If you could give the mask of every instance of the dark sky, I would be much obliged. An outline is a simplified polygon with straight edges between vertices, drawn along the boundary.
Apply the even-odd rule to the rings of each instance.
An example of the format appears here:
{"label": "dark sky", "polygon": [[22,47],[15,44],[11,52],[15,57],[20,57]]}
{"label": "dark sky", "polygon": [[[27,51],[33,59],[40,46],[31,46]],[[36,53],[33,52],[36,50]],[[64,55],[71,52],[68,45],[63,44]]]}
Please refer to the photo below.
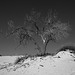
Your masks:
{"label": "dark sky", "polygon": [[[58,12],[58,17],[62,19],[60,20],[67,22],[69,21],[70,24],[72,29],[70,33],[70,36],[64,40],[61,41],[57,43],[52,43],[51,41],[48,45],[48,52],[54,52],[63,45],[70,44],[75,44],[75,38],[74,40],[75,36],[75,6],[74,2],[66,1],[59,1],[61,2],[53,1],[49,1],[51,2],[45,1],[35,1],[37,0],[33,1],[27,1],[25,0],[24,2],[20,1],[22,2],[18,1],[8,1],[0,2],[0,29],[2,29],[4,33],[5,32],[7,31],[7,24],[10,19],[12,19],[15,23],[15,24],[19,25],[23,25],[24,21],[25,14],[30,12],[32,8],[36,9],[37,11],[46,12],[49,10],[47,9],[51,9],[56,10],[57,14]],[[17,42],[14,41],[13,38],[8,38],[10,39],[2,38],[1,36],[0,41],[0,53],[3,55],[16,55],[21,54],[30,53],[34,54],[38,52],[38,51],[33,50],[34,48],[33,44],[31,42],[27,47],[29,48],[25,48],[21,46],[15,50],[16,45],[17,47]]]}

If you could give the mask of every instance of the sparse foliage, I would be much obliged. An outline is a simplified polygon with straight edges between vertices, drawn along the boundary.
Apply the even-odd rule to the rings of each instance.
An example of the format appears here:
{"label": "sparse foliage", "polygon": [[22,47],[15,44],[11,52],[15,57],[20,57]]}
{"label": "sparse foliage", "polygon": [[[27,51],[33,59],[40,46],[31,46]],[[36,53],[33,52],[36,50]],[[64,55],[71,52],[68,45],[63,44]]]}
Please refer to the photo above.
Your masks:
{"label": "sparse foliage", "polygon": [[42,38],[40,39],[43,41],[44,49],[44,55],[46,52],[46,48],[49,42],[52,41],[56,42],[57,41],[60,39],[62,39],[64,37],[68,36],[69,26],[69,24],[67,23],[63,23],[57,19],[57,16],[55,15],[56,14],[50,11],[48,13],[46,16],[42,16],[41,13],[39,13],[33,10],[30,14],[31,15],[26,15],[24,23],[24,26],[16,27],[14,27],[13,22],[14,21],[10,21],[9,24],[10,28],[11,26],[12,32],[11,32],[7,35],[9,36],[13,34],[15,34],[19,40],[20,45],[24,44],[27,45],[27,41],[29,44],[29,41],[33,41],[35,45],[36,45],[38,50],[41,52],[41,48],[35,40],[36,39],[32,36],[35,35],[36,35]]}

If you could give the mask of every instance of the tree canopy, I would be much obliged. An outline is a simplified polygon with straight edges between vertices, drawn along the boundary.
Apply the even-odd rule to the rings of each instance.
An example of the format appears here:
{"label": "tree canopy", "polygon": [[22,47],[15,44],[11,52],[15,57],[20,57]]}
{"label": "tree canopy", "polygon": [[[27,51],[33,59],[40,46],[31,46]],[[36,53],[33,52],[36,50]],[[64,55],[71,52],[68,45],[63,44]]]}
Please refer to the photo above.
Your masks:
{"label": "tree canopy", "polygon": [[34,41],[34,44],[37,45],[37,48],[40,52],[41,50],[41,48],[40,47],[33,36],[34,35],[36,35],[42,38],[40,39],[43,41],[44,49],[44,54],[46,52],[46,48],[48,44],[50,41],[54,41],[54,42],[58,41],[58,40],[68,36],[70,34],[68,33],[70,29],[69,25],[70,26],[68,23],[63,23],[59,20],[57,18],[56,14],[54,12],[50,11],[44,16],[42,16],[42,14],[33,10],[33,11],[30,12],[30,14],[26,14],[25,21],[24,20],[24,25],[22,26],[16,27],[14,26],[14,22],[12,20],[8,22],[8,24],[10,28],[8,29],[11,29],[11,33],[10,31],[9,34],[6,36],[14,35],[15,34],[19,41],[19,45],[23,45],[22,44],[26,45],[26,44],[30,42],[28,41]]}

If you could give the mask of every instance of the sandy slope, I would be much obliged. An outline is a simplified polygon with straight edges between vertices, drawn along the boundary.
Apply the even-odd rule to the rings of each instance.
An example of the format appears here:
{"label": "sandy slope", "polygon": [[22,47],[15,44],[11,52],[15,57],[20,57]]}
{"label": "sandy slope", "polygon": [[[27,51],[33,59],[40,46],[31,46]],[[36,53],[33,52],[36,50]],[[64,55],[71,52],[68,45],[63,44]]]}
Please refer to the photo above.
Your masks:
{"label": "sandy slope", "polygon": [[[25,56],[3,56],[0,57],[0,75],[75,75],[75,55],[71,53],[68,51],[62,51],[53,56],[47,55],[49,56],[43,57],[28,57],[26,60]],[[16,60],[17,62],[18,57],[20,58],[20,57],[23,59],[21,60],[17,63]]]}

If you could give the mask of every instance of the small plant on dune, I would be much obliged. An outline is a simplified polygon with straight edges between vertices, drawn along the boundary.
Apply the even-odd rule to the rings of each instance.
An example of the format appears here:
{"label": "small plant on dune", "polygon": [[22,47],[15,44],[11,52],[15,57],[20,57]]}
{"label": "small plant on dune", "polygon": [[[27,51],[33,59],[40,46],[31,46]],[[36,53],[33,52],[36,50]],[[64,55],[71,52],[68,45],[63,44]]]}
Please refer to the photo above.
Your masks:
{"label": "small plant on dune", "polygon": [[[9,29],[12,31],[8,33],[7,36],[8,37],[12,35],[14,35],[18,38],[19,44],[20,45],[26,45],[31,41],[35,42],[33,43],[37,46],[36,50],[37,48],[40,53],[41,51],[41,54],[46,54],[47,46],[50,41],[54,41],[54,42],[58,41],[58,40],[68,36],[68,32],[70,29],[69,24],[67,23],[63,23],[59,20],[58,19],[55,12],[50,11],[45,15],[40,14],[42,13],[37,12],[34,10],[32,10],[30,14],[26,14],[24,24],[23,26],[16,26],[18,27],[15,26],[13,21],[12,20],[8,22],[9,28]],[[43,53],[42,51],[40,46],[39,46],[37,41],[36,41],[34,36],[36,36],[37,38],[37,36],[41,38],[43,46]]]}

